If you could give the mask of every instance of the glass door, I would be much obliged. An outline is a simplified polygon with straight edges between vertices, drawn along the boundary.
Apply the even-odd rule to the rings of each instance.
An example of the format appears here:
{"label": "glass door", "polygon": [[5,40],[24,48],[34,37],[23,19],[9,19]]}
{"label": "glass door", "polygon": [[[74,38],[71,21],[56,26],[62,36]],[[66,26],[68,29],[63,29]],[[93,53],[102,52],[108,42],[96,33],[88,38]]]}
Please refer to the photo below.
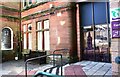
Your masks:
{"label": "glass door", "polygon": [[111,37],[110,33],[110,29],[109,22],[110,24],[109,11],[109,3],[107,2],[81,2],[79,6],[80,6],[80,20],[81,30],[82,30],[84,35],[80,35],[83,36],[82,40],[84,40],[84,46],[83,59],[86,60],[99,61],[110,62],[110,44],[111,40],[110,42]]}
{"label": "glass door", "polygon": [[94,48],[95,50],[94,45],[94,30],[92,26],[87,26],[85,27],[84,25],[83,29],[84,37],[84,59],[87,60],[93,60],[94,62],[95,58],[95,55]]}

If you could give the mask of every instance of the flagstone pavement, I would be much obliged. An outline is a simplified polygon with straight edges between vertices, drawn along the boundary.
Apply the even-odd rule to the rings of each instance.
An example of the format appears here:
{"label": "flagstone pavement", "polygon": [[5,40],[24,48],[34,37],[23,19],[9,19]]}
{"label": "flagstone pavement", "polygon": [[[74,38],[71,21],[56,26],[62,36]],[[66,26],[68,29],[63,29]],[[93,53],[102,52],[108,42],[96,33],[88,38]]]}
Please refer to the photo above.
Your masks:
{"label": "flagstone pavement", "polygon": [[[112,64],[110,63],[99,62],[87,61],[79,61],[81,62],[77,62],[73,64],[67,64],[64,66],[63,67],[63,72],[64,70],[64,68],[71,65],[81,65],[83,70],[87,76],[92,76],[92,77],[96,75],[99,75],[103,77],[107,76],[111,77],[109,76],[112,76],[112,70],[111,68]],[[25,62],[23,60],[19,60],[17,61],[10,61],[4,62],[0,64],[1,69],[0,70],[0,76],[7,75],[17,75],[23,71],[25,70]],[[42,71],[47,68],[52,67],[52,64],[46,64],[40,65],[36,63],[32,62],[30,63],[28,63],[28,70],[33,70],[37,71],[36,73],[40,71]],[[57,70],[53,69],[52,73],[56,73],[54,72]],[[63,73],[64,76],[64,72]]]}

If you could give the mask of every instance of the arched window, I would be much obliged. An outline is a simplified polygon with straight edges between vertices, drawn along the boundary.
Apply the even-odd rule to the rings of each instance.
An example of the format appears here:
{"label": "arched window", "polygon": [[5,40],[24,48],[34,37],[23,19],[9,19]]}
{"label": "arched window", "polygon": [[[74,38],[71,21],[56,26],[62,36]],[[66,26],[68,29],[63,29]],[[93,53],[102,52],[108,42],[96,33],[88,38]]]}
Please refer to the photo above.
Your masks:
{"label": "arched window", "polygon": [[1,49],[4,50],[9,50],[13,49],[13,33],[12,29],[8,28],[3,28],[2,30],[2,34],[1,45]]}

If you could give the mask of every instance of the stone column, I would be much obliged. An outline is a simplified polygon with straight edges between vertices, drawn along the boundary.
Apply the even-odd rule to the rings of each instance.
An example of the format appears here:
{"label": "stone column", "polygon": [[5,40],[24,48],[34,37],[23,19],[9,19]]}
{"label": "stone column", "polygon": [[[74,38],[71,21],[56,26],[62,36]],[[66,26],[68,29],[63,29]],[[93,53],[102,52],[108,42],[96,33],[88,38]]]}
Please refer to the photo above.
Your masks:
{"label": "stone column", "polygon": [[[120,23],[120,0],[111,0],[110,3],[110,17],[111,21],[110,19],[111,24],[111,28],[112,32],[110,33],[112,33],[111,46],[111,54],[112,68],[112,73],[113,75],[117,75],[119,77],[120,73],[120,64],[118,64],[115,62],[115,58],[118,56],[120,56],[120,34],[117,35],[116,32],[116,30],[119,34],[120,32],[120,28],[119,30],[117,26],[117,28],[115,27],[114,26],[114,25],[118,25],[119,24],[120,25],[119,21]],[[114,23],[117,22],[119,23]]]}
{"label": "stone column", "polygon": [[78,39],[77,34],[77,25],[79,25],[75,22],[78,22],[76,20],[76,16],[77,10],[76,12],[77,8],[76,5],[73,1],[73,3],[71,3],[71,8],[70,6],[71,9],[69,11],[69,18],[70,16],[69,21],[70,21],[69,24],[69,28],[70,32],[69,33],[70,39],[69,43],[70,41],[70,54],[69,52],[70,57],[70,61],[73,62],[77,62],[78,61],[78,57],[77,46],[77,40],[78,42],[77,37]]}
{"label": "stone column", "polygon": [[77,7],[76,12],[76,19],[77,31],[77,53],[79,60],[81,60],[81,56],[79,55],[81,55],[80,50],[80,23],[79,10],[79,4],[76,4],[76,9]]}

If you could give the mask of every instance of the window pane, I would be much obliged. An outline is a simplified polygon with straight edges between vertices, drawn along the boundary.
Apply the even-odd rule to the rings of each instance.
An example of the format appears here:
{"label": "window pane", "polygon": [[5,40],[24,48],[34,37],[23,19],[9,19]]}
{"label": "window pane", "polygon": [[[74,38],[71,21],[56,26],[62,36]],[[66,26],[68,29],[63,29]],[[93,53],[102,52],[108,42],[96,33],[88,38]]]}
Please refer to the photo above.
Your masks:
{"label": "window pane", "polygon": [[98,47],[105,46],[103,47],[108,47],[108,29],[107,24],[103,25],[97,25],[95,26],[96,30],[95,28],[96,35],[95,38],[96,46]]}
{"label": "window pane", "polygon": [[[37,35],[37,49],[39,50],[43,50],[42,47],[42,32],[38,32]],[[37,30],[42,30],[42,22],[37,22]]]}
{"label": "window pane", "polygon": [[9,28],[4,28],[2,31],[2,49],[10,49],[12,47],[11,44],[11,32]]}
{"label": "window pane", "polygon": [[44,41],[45,45],[44,43],[45,50],[50,50],[50,42],[49,35],[49,31],[45,31],[44,34],[44,38],[45,36]]}
{"label": "window pane", "polygon": [[24,8],[27,4],[26,0],[23,0],[23,6]]}
{"label": "window pane", "polygon": [[92,26],[86,26],[88,27],[84,27],[84,36],[85,44],[85,48],[89,49],[93,49],[94,45],[94,32]]}
{"label": "window pane", "polygon": [[27,38],[25,33],[24,36],[24,49],[27,49]]}
{"label": "window pane", "polygon": [[[99,24],[106,24],[107,23],[106,19],[107,21],[106,16],[108,17],[108,24],[110,20],[109,19],[110,19],[109,16],[109,3],[107,2],[94,2],[94,20],[96,21],[94,21],[96,25]],[[108,8],[106,10],[106,5]],[[107,13],[106,14],[106,12],[107,12]]]}
{"label": "window pane", "polygon": [[49,20],[45,20],[44,23],[44,29],[49,29]]}
{"label": "window pane", "polygon": [[81,18],[80,22],[81,26],[87,26],[92,25],[92,3],[90,2],[81,2],[80,5],[80,20]]}
{"label": "window pane", "polygon": [[42,28],[42,24],[43,23],[39,22],[37,24],[37,30],[41,30]]}
{"label": "window pane", "polygon": [[23,27],[23,32],[26,32],[27,31],[26,26],[25,24]]}
{"label": "window pane", "polygon": [[[45,31],[44,34],[44,45],[45,49],[44,47],[45,50],[50,50],[50,42],[49,35],[49,31]],[[49,20],[45,20],[44,23],[44,29],[49,29]]]}
{"label": "window pane", "polygon": [[[110,20],[109,15],[109,3],[103,2],[81,2],[80,5],[80,20],[81,18],[80,22],[81,26],[88,26],[93,24],[92,22],[92,18],[94,17],[94,24],[96,24],[96,25],[99,24],[103,24],[107,23],[106,18],[106,16],[108,16],[108,23],[110,21],[109,18]],[[106,3],[107,5],[108,8],[106,10]],[[94,14],[94,15],[93,17],[92,15],[92,11]],[[107,11],[107,15],[106,14]]]}
{"label": "window pane", "polygon": [[38,43],[37,41],[38,50],[42,50],[42,32],[38,32],[38,41],[37,39]]}
{"label": "window pane", "polygon": [[32,33],[28,33],[28,49],[32,49]]}

